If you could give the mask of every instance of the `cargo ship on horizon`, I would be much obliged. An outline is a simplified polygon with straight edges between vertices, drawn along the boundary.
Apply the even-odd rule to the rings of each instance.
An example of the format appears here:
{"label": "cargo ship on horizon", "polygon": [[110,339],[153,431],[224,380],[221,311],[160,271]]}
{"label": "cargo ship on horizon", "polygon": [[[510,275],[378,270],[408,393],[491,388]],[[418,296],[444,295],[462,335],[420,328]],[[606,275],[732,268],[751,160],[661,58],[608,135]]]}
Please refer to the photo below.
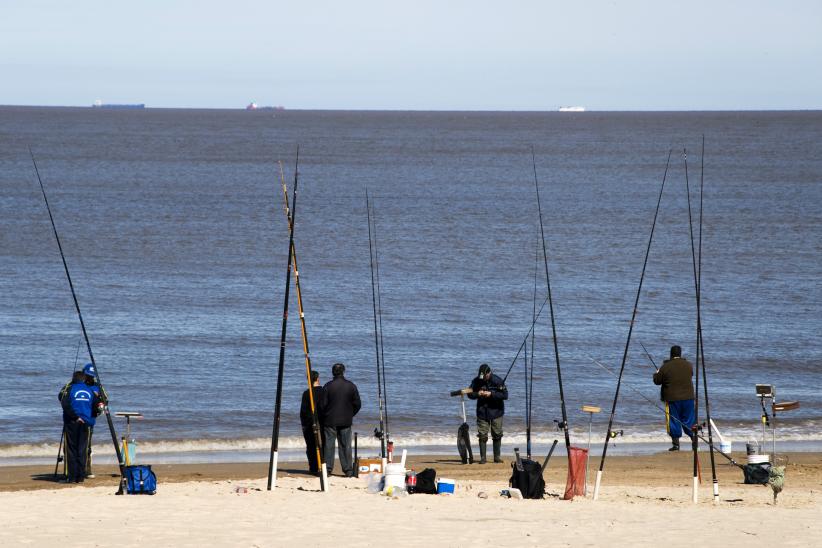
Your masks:
{"label": "cargo ship on horizon", "polygon": [[585,107],[581,106],[560,106],[558,109],[559,112],[583,112],[585,111]]}
{"label": "cargo ship on horizon", "polygon": [[127,110],[140,109],[145,109],[145,104],[141,103],[137,104],[108,104],[104,103],[99,98],[92,104],[92,108],[107,109]]}

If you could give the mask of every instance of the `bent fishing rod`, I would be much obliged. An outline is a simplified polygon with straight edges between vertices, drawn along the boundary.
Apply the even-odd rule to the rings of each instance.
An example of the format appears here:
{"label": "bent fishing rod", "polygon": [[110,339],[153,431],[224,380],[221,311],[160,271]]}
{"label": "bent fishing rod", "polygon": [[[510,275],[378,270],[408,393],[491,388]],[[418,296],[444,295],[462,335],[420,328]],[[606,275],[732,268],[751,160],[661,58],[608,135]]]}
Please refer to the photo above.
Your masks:
{"label": "bent fishing rod", "polygon": [[[320,472],[320,487],[322,491],[328,491],[327,470],[323,454],[319,419],[317,411],[317,403],[314,398],[314,389],[312,379],[312,369],[307,331],[302,296],[296,248],[295,244],[292,242],[293,267],[301,330],[301,337],[303,345],[306,377],[308,386],[309,401],[312,418],[312,429],[314,437],[317,465]],[[290,232],[293,230],[293,223],[292,214],[290,209],[287,189],[281,162],[280,165],[280,178],[282,187],[285,213]]]}
{"label": "bent fishing rod", "polygon": [[125,468],[114,424],[110,414],[108,397],[100,379],[99,370],[94,357],[74,286],[72,281],[53,216],[43,183],[31,148],[29,147],[30,154],[49,217],[64,269],[80,324],[89,357],[94,369],[95,378],[100,389],[100,398],[103,403],[103,407],[118,463],[120,474],[120,481],[117,494],[123,494],[125,481]]}
{"label": "bent fishing rod", "polygon": [[534,148],[532,144],[531,149],[535,188],[537,201],[540,231],[546,279],[547,292],[551,323],[552,335],[558,383],[562,417],[562,424],[560,425],[564,434],[569,470],[571,470],[572,465],[570,437],[568,419],[565,400],[558,347],[555,317],[554,312],[546,247],[539,189]]}
{"label": "bent fishing rod", "polygon": [[386,377],[386,371],[384,353],[384,348],[382,316],[380,274],[378,250],[377,234],[376,213],[374,204],[372,200],[371,209],[371,219],[373,226],[374,252],[374,263],[376,275],[376,285],[377,309],[379,328],[379,338],[382,390],[383,404],[385,412],[385,430],[384,434],[386,442],[387,451],[390,456],[393,452],[393,444],[391,440],[390,431]]}
{"label": "bent fishing rod", "polygon": [[669,167],[672,149],[669,149],[668,155],[653,219],[640,278],[636,294],[626,342],[623,353],[615,394],[613,401],[599,468],[596,477],[593,499],[597,500],[608,447],[611,437],[611,432],[615,415],[623,375],[625,367],[640,296],[646,270],[654,233]]}
{"label": "bent fishing rod", "polygon": [[366,191],[366,199],[369,245],[370,267],[371,276],[372,298],[374,329],[375,351],[378,397],[379,431],[375,433],[380,441],[381,458],[386,458],[386,433],[384,403],[383,399],[380,344],[380,340],[378,324],[377,302],[377,288],[375,280],[374,258],[372,242],[371,206],[367,188]]}
{"label": "bent fishing rod", "polygon": [[[740,464],[727,454],[721,452],[714,447],[712,439],[707,439],[699,433],[698,429],[694,432],[697,437],[710,446],[712,452],[715,451],[722,455],[732,464],[744,470],[745,466]],[[652,400],[639,390],[625,381],[626,386],[653,406],[662,412],[666,413],[665,409]],[[611,375],[617,377],[616,373],[599,361],[590,356],[589,359],[593,362],[598,365]],[[692,430],[690,426],[685,425],[681,420],[671,415],[670,418],[678,423],[683,429]]]}
{"label": "bent fishing rod", "polygon": [[[294,177],[293,197],[291,207],[291,221],[289,225],[289,241],[285,291],[284,292],[284,302],[281,329],[281,335],[279,356],[274,418],[272,428],[272,438],[267,483],[267,490],[272,490],[276,483],[276,476],[278,455],[279,430],[281,415],[282,391],[283,380],[289,300],[291,273],[293,261],[294,239],[294,233],[296,217],[296,202],[298,182],[299,146],[297,146]],[[309,389],[310,395],[313,390]]]}
{"label": "bent fishing rod", "polygon": [[644,352],[646,356],[649,360],[652,366],[653,366],[658,372],[659,368],[651,355],[648,351],[644,344],[640,341],[638,341]]}

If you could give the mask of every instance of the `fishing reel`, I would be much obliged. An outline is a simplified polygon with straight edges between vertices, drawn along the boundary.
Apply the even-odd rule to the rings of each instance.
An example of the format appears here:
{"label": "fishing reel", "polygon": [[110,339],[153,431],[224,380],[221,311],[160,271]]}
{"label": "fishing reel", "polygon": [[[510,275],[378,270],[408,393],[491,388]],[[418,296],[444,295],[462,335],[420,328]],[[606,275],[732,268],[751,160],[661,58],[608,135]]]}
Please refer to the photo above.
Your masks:
{"label": "fishing reel", "polygon": [[553,420],[554,423],[556,423],[556,427],[557,431],[565,431],[567,428],[567,422],[559,420]]}
{"label": "fishing reel", "polygon": [[374,432],[374,437],[382,441],[384,437],[384,433],[378,428],[380,427],[375,427]]}
{"label": "fishing reel", "polygon": [[620,436],[624,436],[624,430],[621,429],[617,431],[609,431],[608,435],[611,440],[615,439]]}

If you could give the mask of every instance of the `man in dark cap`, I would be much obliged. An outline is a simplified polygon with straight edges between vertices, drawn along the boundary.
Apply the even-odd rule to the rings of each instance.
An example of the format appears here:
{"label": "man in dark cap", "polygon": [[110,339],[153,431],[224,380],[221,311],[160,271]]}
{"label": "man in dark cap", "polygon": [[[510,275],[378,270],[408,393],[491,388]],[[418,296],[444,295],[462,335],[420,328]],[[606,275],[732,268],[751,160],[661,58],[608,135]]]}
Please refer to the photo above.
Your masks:
{"label": "man in dark cap", "polygon": [[692,428],[695,422],[693,375],[693,368],[691,363],[682,357],[681,346],[675,345],[670,348],[670,358],[653,374],[653,382],[661,387],[661,398],[666,404],[667,431],[672,440],[672,446],[668,451],[679,451],[680,447],[679,441],[683,432],[692,440],[693,436]]}
{"label": "man in dark cap", "polygon": [[90,435],[89,430],[94,424],[102,403],[99,397],[99,393],[87,384],[83,371],[76,371],[68,389],[60,399],[63,412],[64,430],[66,434],[66,454],[68,473],[67,482],[72,483],[82,483],[86,477],[87,446]]}
{"label": "man in dark cap", "polygon": [[[87,363],[82,370],[75,372],[72,381],[68,382],[58,394],[58,400],[62,402],[64,398],[69,392],[75,378],[82,378],[83,382],[90,388],[101,401],[104,401],[105,394],[97,382],[95,369],[93,363]],[[87,439],[85,443],[86,450],[86,454],[84,458],[85,468],[85,478],[91,479],[95,478],[92,469],[92,440],[94,423],[86,424]],[[67,463],[70,459],[69,450],[69,443],[64,444]],[[64,426],[64,436],[67,433]]]}
{"label": "man in dark cap", "polygon": [[352,430],[353,417],[360,411],[361,402],[357,387],[354,383],[344,378],[345,366],[341,363],[335,363],[332,368],[333,379],[324,386],[325,398],[322,420],[324,433],[324,456],[329,476],[334,466],[335,441],[339,443],[339,455],[340,463],[344,476],[353,477]]}
{"label": "man in dark cap", "polygon": [[504,400],[508,399],[508,392],[502,379],[492,373],[490,366],[482,364],[479,368],[477,377],[471,381],[471,390],[468,394],[468,398],[477,400],[477,421],[480,456],[479,464],[486,464],[486,447],[489,431],[493,441],[493,448],[494,462],[499,463],[503,462],[501,458],[501,443],[503,432]]}

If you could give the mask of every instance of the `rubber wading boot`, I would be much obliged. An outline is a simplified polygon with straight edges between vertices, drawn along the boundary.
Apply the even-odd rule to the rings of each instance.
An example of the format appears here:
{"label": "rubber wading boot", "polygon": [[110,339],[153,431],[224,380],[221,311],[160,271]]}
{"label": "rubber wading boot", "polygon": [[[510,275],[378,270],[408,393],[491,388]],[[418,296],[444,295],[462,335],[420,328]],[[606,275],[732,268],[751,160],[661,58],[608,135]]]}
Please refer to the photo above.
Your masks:
{"label": "rubber wading boot", "polygon": [[493,443],[494,463],[502,463],[503,461],[501,458],[501,439],[494,439]]}
{"label": "rubber wading boot", "polygon": [[679,451],[680,449],[679,438],[672,438],[672,447],[667,450],[669,451]]}
{"label": "rubber wading boot", "polygon": [[480,453],[480,457],[479,464],[486,464],[486,446],[487,442],[485,441],[480,441],[479,443]]}

